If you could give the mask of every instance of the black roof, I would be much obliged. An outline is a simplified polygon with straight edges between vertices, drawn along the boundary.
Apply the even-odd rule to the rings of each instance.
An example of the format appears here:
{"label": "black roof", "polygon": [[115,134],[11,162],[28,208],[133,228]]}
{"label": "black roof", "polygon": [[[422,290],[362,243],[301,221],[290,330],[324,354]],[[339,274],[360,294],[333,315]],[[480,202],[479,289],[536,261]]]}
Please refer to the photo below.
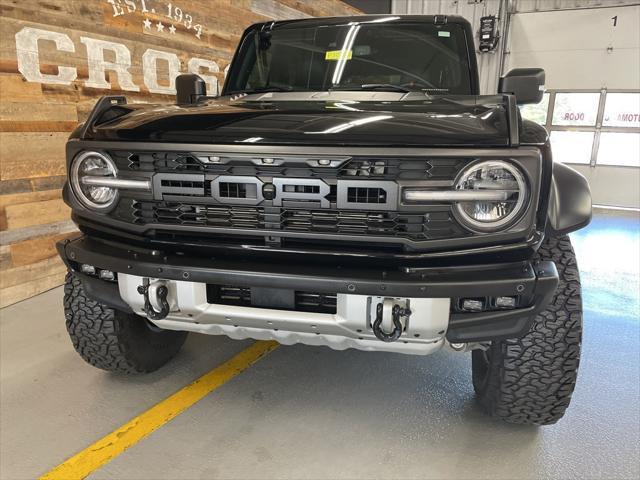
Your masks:
{"label": "black roof", "polygon": [[464,17],[456,15],[410,15],[379,14],[375,15],[365,15],[334,17],[317,17],[277,21],[263,22],[252,25],[248,30],[257,27],[266,26],[270,29],[277,29],[290,27],[309,26],[321,26],[344,25],[352,22],[357,23],[396,23],[418,23],[435,24],[437,19],[439,24],[447,23],[464,24],[469,25],[469,22]]}

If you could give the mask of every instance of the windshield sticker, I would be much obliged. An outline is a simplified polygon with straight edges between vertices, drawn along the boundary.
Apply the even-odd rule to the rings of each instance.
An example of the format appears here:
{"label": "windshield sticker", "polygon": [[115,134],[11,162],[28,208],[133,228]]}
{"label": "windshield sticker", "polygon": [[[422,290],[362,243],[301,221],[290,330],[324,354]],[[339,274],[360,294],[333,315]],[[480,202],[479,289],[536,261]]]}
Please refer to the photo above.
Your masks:
{"label": "windshield sticker", "polygon": [[441,37],[449,37],[451,36],[451,32],[447,31],[438,31],[438,36]]}
{"label": "windshield sticker", "polygon": [[325,60],[329,60],[334,61],[340,60],[342,58],[349,60],[351,59],[353,54],[352,50],[336,50],[332,51],[327,51],[325,54]]}
{"label": "windshield sticker", "polygon": [[366,56],[371,55],[371,47],[368,45],[358,45],[360,46],[355,46],[353,49],[353,55],[358,56]]}

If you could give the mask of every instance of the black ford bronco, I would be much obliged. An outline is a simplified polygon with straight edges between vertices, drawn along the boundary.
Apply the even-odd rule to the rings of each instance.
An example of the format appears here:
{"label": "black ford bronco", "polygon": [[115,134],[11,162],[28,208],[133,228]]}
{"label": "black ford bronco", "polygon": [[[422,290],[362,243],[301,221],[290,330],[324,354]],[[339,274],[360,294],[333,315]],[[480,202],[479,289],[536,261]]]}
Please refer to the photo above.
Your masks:
{"label": "black ford bronco", "polygon": [[88,363],[106,370],[133,373],[154,371],[176,355],[189,332],[372,351],[425,355],[444,349],[471,353],[474,385],[479,403],[490,414],[514,423],[552,424],[563,416],[575,385],[580,354],[582,315],[580,277],[568,233],[587,225],[591,217],[591,195],[584,177],[552,158],[546,129],[522,118],[517,105],[540,102],[544,89],[544,70],[516,68],[500,80],[498,95],[480,95],[472,29],[466,19],[450,16],[367,16],[296,20],[252,25],[243,35],[219,97],[207,96],[204,82],[197,74],[176,77],[176,105],[129,104],[123,96],[103,97],[67,142],[68,181],[63,195],[82,234],[57,246],[68,267],[64,302],[67,328],[76,350]]}

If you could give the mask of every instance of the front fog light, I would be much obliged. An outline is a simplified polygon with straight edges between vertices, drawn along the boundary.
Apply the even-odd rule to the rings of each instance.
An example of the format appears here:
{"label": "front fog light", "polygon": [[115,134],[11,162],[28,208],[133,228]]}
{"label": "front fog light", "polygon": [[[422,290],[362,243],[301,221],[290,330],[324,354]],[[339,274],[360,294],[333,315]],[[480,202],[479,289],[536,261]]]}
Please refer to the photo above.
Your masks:
{"label": "front fog light", "polygon": [[524,175],[516,166],[501,160],[485,161],[473,164],[462,172],[456,183],[456,190],[468,192],[471,198],[476,197],[473,201],[462,201],[455,203],[454,212],[458,220],[467,228],[474,231],[486,232],[497,231],[505,228],[520,217],[526,208],[528,201],[528,190]]}
{"label": "front fog light", "polygon": [[495,300],[495,306],[499,308],[512,309],[516,307],[516,297],[505,296],[503,297],[497,297]]}
{"label": "front fog light", "polygon": [[472,312],[479,312],[484,310],[485,304],[483,300],[477,299],[463,299],[461,305],[462,310]]}
{"label": "front fog light", "polygon": [[81,267],[81,272],[85,274],[91,275],[95,275],[96,271],[95,267],[91,265],[87,264],[82,264]]}
{"label": "front fog light", "polygon": [[110,180],[116,179],[117,170],[112,160],[105,155],[97,152],[81,152],[73,161],[70,170],[70,182],[73,190],[78,199],[86,206],[91,209],[98,210],[105,210],[113,206],[117,197],[117,189],[109,185]]}
{"label": "front fog light", "polygon": [[115,273],[109,270],[100,270],[99,277],[100,279],[112,281],[115,279]]}

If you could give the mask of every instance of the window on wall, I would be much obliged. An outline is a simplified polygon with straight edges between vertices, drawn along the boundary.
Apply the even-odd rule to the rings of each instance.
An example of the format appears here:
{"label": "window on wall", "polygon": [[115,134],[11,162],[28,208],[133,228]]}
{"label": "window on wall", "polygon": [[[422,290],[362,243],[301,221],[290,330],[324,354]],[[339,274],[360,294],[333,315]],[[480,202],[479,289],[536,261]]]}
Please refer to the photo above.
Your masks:
{"label": "window on wall", "polygon": [[640,128],[640,93],[609,93],[606,97],[606,101],[603,120],[603,126],[608,127],[625,127]]}
{"label": "window on wall", "polygon": [[521,106],[520,109],[523,117],[530,120],[542,125],[546,125],[546,122],[549,104],[549,100],[550,96],[549,93],[545,93],[540,103],[534,104],[530,104]]}
{"label": "window on wall", "polygon": [[640,92],[602,90],[587,92],[549,91],[539,104],[522,106],[521,111],[523,117],[545,126],[549,132],[555,160],[565,163],[633,167],[640,168]]}
{"label": "window on wall", "polygon": [[562,93],[558,92],[555,96],[555,100],[552,121],[552,125],[565,126],[595,126],[598,112],[599,99],[600,93]]}
{"label": "window on wall", "polygon": [[589,164],[591,160],[593,141],[595,132],[552,131],[550,135],[553,157],[554,159],[563,163]]}
{"label": "window on wall", "polygon": [[623,166],[640,167],[640,133],[601,132],[596,164],[604,165],[614,165]]}

